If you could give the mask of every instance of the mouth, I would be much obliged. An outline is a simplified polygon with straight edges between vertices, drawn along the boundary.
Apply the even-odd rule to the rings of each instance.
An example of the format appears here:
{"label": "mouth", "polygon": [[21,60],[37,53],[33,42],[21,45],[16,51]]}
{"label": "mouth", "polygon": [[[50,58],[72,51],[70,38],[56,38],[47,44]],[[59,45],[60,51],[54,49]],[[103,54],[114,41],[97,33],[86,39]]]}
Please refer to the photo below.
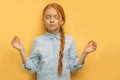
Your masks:
{"label": "mouth", "polygon": [[51,27],[56,26],[54,24],[50,24]]}

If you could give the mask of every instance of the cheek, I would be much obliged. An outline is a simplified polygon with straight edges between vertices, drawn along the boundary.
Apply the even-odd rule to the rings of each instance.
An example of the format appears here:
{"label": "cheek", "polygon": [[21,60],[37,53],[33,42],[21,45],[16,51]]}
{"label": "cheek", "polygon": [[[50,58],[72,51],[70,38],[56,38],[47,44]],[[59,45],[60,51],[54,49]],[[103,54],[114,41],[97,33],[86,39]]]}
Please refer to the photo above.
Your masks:
{"label": "cheek", "polygon": [[53,21],[56,23],[54,24],[59,24],[59,21],[57,20]]}
{"label": "cheek", "polygon": [[51,22],[48,20],[44,20],[44,24],[47,25]]}

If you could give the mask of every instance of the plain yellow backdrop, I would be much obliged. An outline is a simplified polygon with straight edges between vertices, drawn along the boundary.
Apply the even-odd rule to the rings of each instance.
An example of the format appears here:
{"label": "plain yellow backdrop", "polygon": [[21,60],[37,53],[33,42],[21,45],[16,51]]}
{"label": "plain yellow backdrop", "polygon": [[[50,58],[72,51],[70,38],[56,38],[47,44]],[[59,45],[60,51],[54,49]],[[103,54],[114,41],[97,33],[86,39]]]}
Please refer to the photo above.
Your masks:
{"label": "plain yellow backdrop", "polygon": [[44,34],[44,27],[42,24],[42,11],[47,4],[49,3],[56,2],[63,6],[66,16],[66,22],[64,26],[65,31],[66,33],[74,38],[77,48],[78,56],[80,56],[85,46],[88,42],[90,40],[94,40],[97,42],[98,46],[97,50],[87,56],[84,67],[74,74],[72,74],[71,79],[74,80],[120,80],[120,27],[120,1],[118,0],[0,0],[0,80],[36,80],[36,79],[35,75],[31,74],[26,70],[22,70],[22,61],[20,57],[19,52],[12,47],[10,42],[15,35],[19,36],[23,42],[24,43],[27,54],[28,56],[30,53],[30,51],[32,43],[35,37],[39,36],[43,34]]}

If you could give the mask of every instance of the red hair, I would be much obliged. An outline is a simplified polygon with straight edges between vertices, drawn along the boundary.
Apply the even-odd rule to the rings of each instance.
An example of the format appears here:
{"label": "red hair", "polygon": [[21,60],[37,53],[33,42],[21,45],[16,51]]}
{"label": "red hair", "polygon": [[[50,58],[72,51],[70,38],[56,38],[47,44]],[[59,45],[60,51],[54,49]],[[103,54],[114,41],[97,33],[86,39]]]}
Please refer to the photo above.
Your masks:
{"label": "red hair", "polygon": [[[65,22],[65,17],[64,10],[63,9],[59,4],[55,3],[50,3],[52,4],[48,4],[44,9],[43,12],[43,16],[44,18],[45,11],[49,8],[54,8],[57,12],[59,17],[61,17],[63,22],[64,22],[61,26],[60,24],[60,31],[59,29],[60,35],[60,50],[59,55],[58,68],[58,74],[61,75],[62,74],[63,62],[62,64],[63,54],[65,41],[65,37],[63,27],[62,27]],[[60,20],[60,19],[59,18],[59,20]]]}

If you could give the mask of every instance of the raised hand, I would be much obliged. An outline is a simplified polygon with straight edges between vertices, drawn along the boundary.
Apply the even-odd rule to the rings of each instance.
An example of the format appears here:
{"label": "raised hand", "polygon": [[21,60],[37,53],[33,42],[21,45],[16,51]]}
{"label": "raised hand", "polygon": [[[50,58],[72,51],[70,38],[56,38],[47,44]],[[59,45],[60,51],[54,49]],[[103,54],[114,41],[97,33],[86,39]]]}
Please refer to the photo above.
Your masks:
{"label": "raised hand", "polygon": [[83,64],[86,57],[88,53],[94,52],[95,51],[97,47],[97,43],[92,40],[90,40],[87,45],[86,45],[82,55],[81,55],[79,59],[79,63],[77,64]]}
{"label": "raised hand", "polygon": [[23,63],[25,64],[27,60],[27,56],[23,45],[20,39],[16,36],[12,39],[11,44],[12,46],[18,50],[19,50]]}
{"label": "raised hand", "polygon": [[97,43],[92,40],[90,40],[86,46],[84,50],[85,53],[90,53],[95,51],[97,47]]}
{"label": "raised hand", "polygon": [[15,48],[19,50],[23,50],[24,48],[24,47],[20,39],[18,39],[20,38],[16,36],[12,39],[11,44],[11,45]]}

